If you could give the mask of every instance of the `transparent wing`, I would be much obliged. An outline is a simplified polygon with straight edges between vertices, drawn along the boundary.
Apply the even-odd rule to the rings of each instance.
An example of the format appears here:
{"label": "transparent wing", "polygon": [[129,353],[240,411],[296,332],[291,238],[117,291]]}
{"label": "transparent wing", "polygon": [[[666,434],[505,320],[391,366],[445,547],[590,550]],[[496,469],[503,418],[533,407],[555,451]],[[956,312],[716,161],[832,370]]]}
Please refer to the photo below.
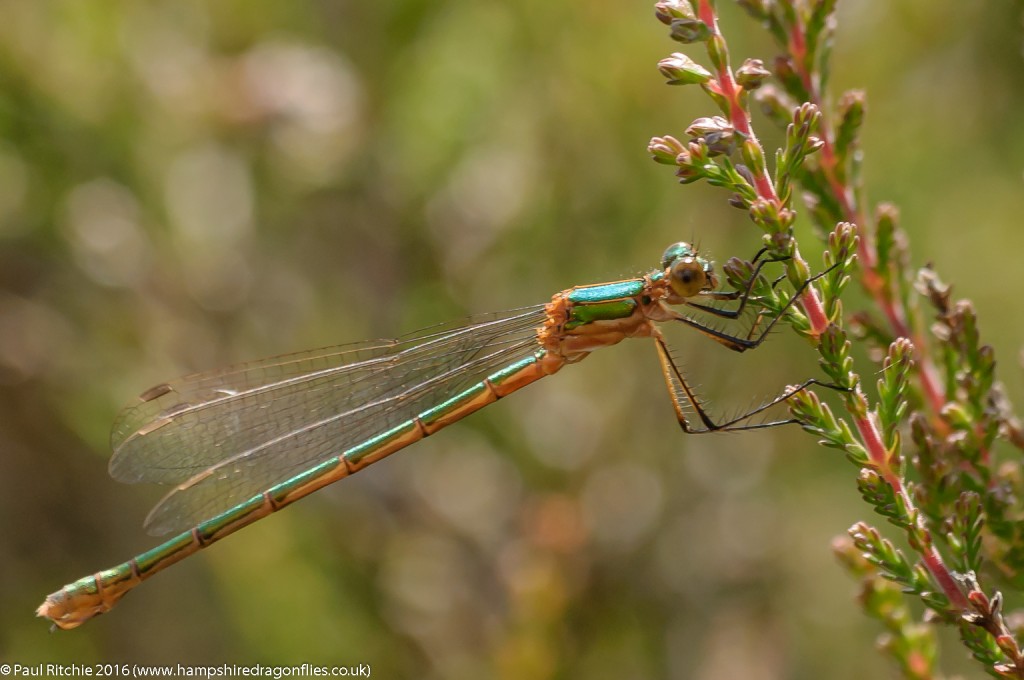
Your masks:
{"label": "transparent wing", "polygon": [[176,485],[152,510],[144,526],[153,535],[184,530],[214,516],[437,405],[501,368],[537,351],[536,330],[546,318],[542,305],[471,318],[458,324],[435,327],[397,339],[340,346],[272,358],[190,376],[152,388],[140,396],[140,402],[126,408],[115,422],[111,442],[114,453],[109,466],[112,477],[125,482],[151,482]]}

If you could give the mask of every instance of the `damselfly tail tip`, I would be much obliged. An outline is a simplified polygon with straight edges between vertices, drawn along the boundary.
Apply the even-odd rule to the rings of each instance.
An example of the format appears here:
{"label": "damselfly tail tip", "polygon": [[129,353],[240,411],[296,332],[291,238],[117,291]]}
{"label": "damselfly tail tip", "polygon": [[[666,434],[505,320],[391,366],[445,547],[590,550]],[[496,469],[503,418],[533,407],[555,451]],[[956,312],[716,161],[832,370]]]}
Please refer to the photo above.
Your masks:
{"label": "damselfly tail tip", "polygon": [[95,576],[82,579],[48,595],[36,611],[37,616],[51,621],[54,626],[63,630],[69,630],[77,627],[92,618],[108,611],[133,587],[138,583],[139,579],[128,579],[114,586],[103,589],[99,587]]}
{"label": "damselfly tail tip", "polygon": [[63,589],[47,596],[45,600],[36,610],[36,616],[47,619],[51,622],[50,631],[54,632],[57,628],[66,629],[74,628],[82,622],[65,620],[68,615],[65,605],[66,601],[66,595]]}

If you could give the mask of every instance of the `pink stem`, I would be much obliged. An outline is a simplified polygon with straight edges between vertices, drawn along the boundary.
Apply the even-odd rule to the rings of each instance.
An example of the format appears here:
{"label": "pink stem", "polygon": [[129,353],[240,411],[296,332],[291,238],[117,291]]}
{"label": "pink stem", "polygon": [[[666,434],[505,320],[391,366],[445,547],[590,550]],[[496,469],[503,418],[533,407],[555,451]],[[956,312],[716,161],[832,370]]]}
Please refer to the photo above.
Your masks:
{"label": "pink stem", "polygon": [[[844,219],[857,226],[859,234],[858,256],[862,266],[862,283],[886,318],[895,336],[912,339],[920,369],[919,375],[922,387],[933,414],[939,414],[946,402],[938,372],[927,351],[927,346],[920,334],[911,329],[901,303],[885,293],[881,275],[877,271],[877,251],[871,235],[863,225],[867,223],[856,203],[852,190],[840,181],[835,170],[838,164],[834,143],[834,132],[823,116],[820,129],[823,146],[820,151],[822,168],[833,194],[839,203]],[[823,111],[819,84],[813,78],[806,66],[806,43],[802,25],[798,24],[791,30],[788,49],[791,59],[805,89],[810,94],[811,102]],[[939,418],[933,416],[933,425],[941,432],[948,432],[946,424]]]}
{"label": "pink stem", "polygon": [[[855,418],[856,426],[869,457],[881,477],[902,499],[909,515],[915,517],[918,529],[925,534],[930,533],[924,523],[921,513],[916,510],[911,497],[907,492],[897,471],[892,468],[889,453],[884,445],[878,428],[870,415]],[[922,546],[921,556],[928,570],[945,595],[955,607],[968,612],[972,607],[934,545]]]}
{"label": "pink stem", "polygon": [[[752,127],[749,115],[741,100],[743,89],[736,82],[726,59],[717,67],[717,81],[721,93],[728,103],[730,121],[735,130],[759,146],[762,147]],[[828,317],[815,289],[809,286],[801,296],[801,303],[810,324],[811,333],[816,336],[823,334],[829,325]],[[773,183],[765,170],[761,169],[754,174],[754,187],[759,197],[774,204],[781,210],[783,206],[777,194]],[[699,18],[707,25],[714,35],[720,37],[717,14],[709,0],[700,0],[698,8]],[[797,248],[794,248],[793,258],[797,261],[804,262]]]}

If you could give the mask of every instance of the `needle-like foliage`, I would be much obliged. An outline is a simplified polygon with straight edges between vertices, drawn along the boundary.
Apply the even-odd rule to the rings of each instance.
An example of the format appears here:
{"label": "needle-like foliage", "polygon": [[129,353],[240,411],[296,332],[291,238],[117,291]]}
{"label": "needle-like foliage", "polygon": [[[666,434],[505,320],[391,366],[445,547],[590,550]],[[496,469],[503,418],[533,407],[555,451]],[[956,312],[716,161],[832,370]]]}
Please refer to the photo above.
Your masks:
{"label": "needle-like foliage", "polygon": [[[800,211],[823,237],[824,267],[838,265],[801,295],[800,309],[787,313],[793,328],[815,346],[824,375],[839,389],[839,414],[810,389],[789,399],[793,416],[825,446],[843,451],[858,470],[855,481],[862,498],[891,525],[895,540],[862,520],[832,546],[843,565],[861,584],[860,604],[885,630],[879,644],[907,678],[937,678],[937,625],[956,626],[967,649],[995,677],[1024,678],[1024,658],[998,588],[1017,589],[1024,580],[1024,526],[1020,501],[1024,484],[1018,457],[1000,457],[1000,450],[1024,444],[1021,428],[997,380],[993,349],[982,342],[977,315],[969,300],[957,300],[932,267],[912,271],[909,239],[899,227],[897,208],[886,203],[870,208],[860,180],[864,162],[859,137],[865,121],[865,93],[851,90],[834,98],[827,90],[832,39],[836,29],[835,0],[737,0],[770,33],[779,51],[769,70],[761,59],[748,59],[734,71],[713,0],[665,0],[654,5],[657,19],[670,27],[669,38],[689,46],[693,54],[675,53],[658,64],[671,85],[699,85],[716,110],[685,128],[686,142],[672,136],[654,137],[648,147],[656,162],[674,166],[682,184],[703,180],[728,190],[730,204],[743,209],[763,233],[762,242],[773,257],[784,258],[788,283],[797,288],[812,275],[793,230]],[[751,122],[752,103],[786,133],[771,166]],[[755,286],[756,304],[777,314],[786,295],[766,283]],[[865,291],[869,306],[847,313],[840,299],[851,279]],[[748,279],[751,264],[733,259],[724,269],[734,286]],[[879,364],[858,366],[851,351],[855,342],[864,344]],[[924,606],[924,616],[915,615],[906,598],[917,598]],[[872,395],[860,375],[878,375]],[[697,61],[695,48],[705,47],[707,67]]]}

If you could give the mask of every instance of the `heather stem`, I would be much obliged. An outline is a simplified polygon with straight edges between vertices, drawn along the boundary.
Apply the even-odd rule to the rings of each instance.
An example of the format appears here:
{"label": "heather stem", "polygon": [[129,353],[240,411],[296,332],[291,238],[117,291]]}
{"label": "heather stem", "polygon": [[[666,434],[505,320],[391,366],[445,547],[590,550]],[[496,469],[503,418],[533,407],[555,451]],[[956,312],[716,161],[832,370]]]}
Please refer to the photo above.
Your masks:
{"label": "heather stem", "polygon": [[[831,190],[839,205],[845,220],[857,226],[859,235],[858,254],[861,263],[862,285],[882,311],[895,336],[909,338],[914,344],[922,389],[934,415],[938,415],[947,402],[937,370],[928,353],[926,344],[920,333],[911,328],[900,301],[887,296],[877,269],[878,258],[874,240],[866,228],[867,221],[859,208],[853,188],[843,183],[836,172],[838,162],[834,142],[835,135],[828,117],[823,115],[818,131],[824,144],[820,150],[821,166]],[[787,48],[796,71],[812,103],[823,111],[820,79],[806,69],[806,43],[802,23],[795,22],[790,33]],[[940,430],[945,431],[947,427],[935,416],[933,420]]]}
{"label": "heather stem", "polygon": [[[860,177],[859,133],[864,117],[864,94],[848,92],[832,111],[825,106],[825,86],[835,20],[835,0],[808,3],[795,0],[737,0],[778,39],[784,55],[776,60],[776,85],[761,91],[767,114],[786,130],[785,144],[776,150],[774,175],[751,123],[748,96],[771,75],[760,59],[749,59],[734,73],[713,0],[661,0],[655,5],[658,19],[672,28],[671,38],[685,44],[704,43],[711,64],[705,67],[678,53],[658,64],[672,85],[699,84],[722,113],[697,120],[686,132],[694,139],[687,146],[672,137],[654,137],[649,148],[656,162],[677,166],[676,174],[684,184],[702,179],[733,192],[729,204],[749,210],[751,219],[765,231],[764,243],[773,256],[787,256],[787,278],[794,287],[807,280],[810,271],[793,236],[793,188],[802,188],[814,223],[829,233],[823,279],[814,289],[800,287],[801,333],[818,336],[818,352],[832,388],[845,392],[845,415],[839,416],[812,391],[794,392],[789,403],[796,420],[827,446],[842,450],[860,469],[857,488],[874,509],[902,530],[916,558],[909,556],[863,522],[850,529],[857,553],[850,564],[858,574],[856,559],[878,569],[863,605],[891,627],[884,643],[911,678],[933,677],[935,659],[932,620],[959,625],[964,645],[998,677],[1024,677],[1024,654],[1001,616],[1002,594],[983,592],[974,575],[986,559],[989,541],[998,566],[1014,577],[1024,572],[1024,530],[1019,527],[1020,465],[1008,465],[992,470],[991,444],[1002,434],[1024,449],[1024,433],[995,381],[993,349],[980,344],[975,315],[967,302],[950,303],[949,288],[926,268],[919,273],[915,288],[937,311],[936,339],[928,344],[908,280],[909,254],[891,207],[879,206],[877,215],[868,215]],[[879,313],[858,313],[858,331],[871,342],[890,346],[878,382],[878,398],[873,406],[864,393],[844,327],[841,295],[856,261],[860,261],[857,276]],[[893,615],[896,590],[875,587],[886,578],[919,598],[940,619],[918,621],[904,609]],[[913,456],[900,453],[908,432],[915,449]],[[919,384],[917,399],[907,399],[908,380]]]}
{"label": "heather stem", "polygon": [[[730,123],[741,134],[759,147],[763,153],[763,148],[752,127],[749,114],[742,100],[743,88],[737,84],[731,69],[725,47],[725,41],[719,29],[718,18],[711,0],[698,0],[698,17],[707,25],[711,32],[709,44],[716,40],[721,47],[721,59],[713,59],[716,70],[718,89],[728,103]],[[809,286],[801,296],[801,303],[809,323],[809,334],[818,338],[827,328],[830,321],[816,290]],[[784,207],[768,174],[766,168],[752,168],[754,186],[758,196],[776,206],[780,210]],[[794,241],[792,256],[793,266],[798,270],[808,271],[808,267]]]}
{"label": "heather stem", "polygon": [[913,517],[917,530],[929,538],[928,544],[920,547],[921,558],[935,580],[952,605],[964,612],[971,611],[971,606],[953,575],[946,566],[940,554],[930,540],[930,532],[906,488],[898,471],[892,467],[892,456],[885,446],[875,420],[869,412],[855,417],[854,422],[869,458],[882,478],[901,498],[906,508],[907,515]]}
{"label": "heather stem", "polygon": [[[749,116],[740,99],[744,90],[735,82],[727,57],[715,62],[718,85],[721,93],[729,103],[729,114],[730,122],[737,131],[761,147],[760,143],[752,128]],[[710,0],[699,0],[699,18],[710,28],[712,35],[711,40],[717,40],[725,44],[719,29],[717,15]],[[780,204],[775,188],[766,170],[754,170],[754,184],[759,196],[778,205]]]}

